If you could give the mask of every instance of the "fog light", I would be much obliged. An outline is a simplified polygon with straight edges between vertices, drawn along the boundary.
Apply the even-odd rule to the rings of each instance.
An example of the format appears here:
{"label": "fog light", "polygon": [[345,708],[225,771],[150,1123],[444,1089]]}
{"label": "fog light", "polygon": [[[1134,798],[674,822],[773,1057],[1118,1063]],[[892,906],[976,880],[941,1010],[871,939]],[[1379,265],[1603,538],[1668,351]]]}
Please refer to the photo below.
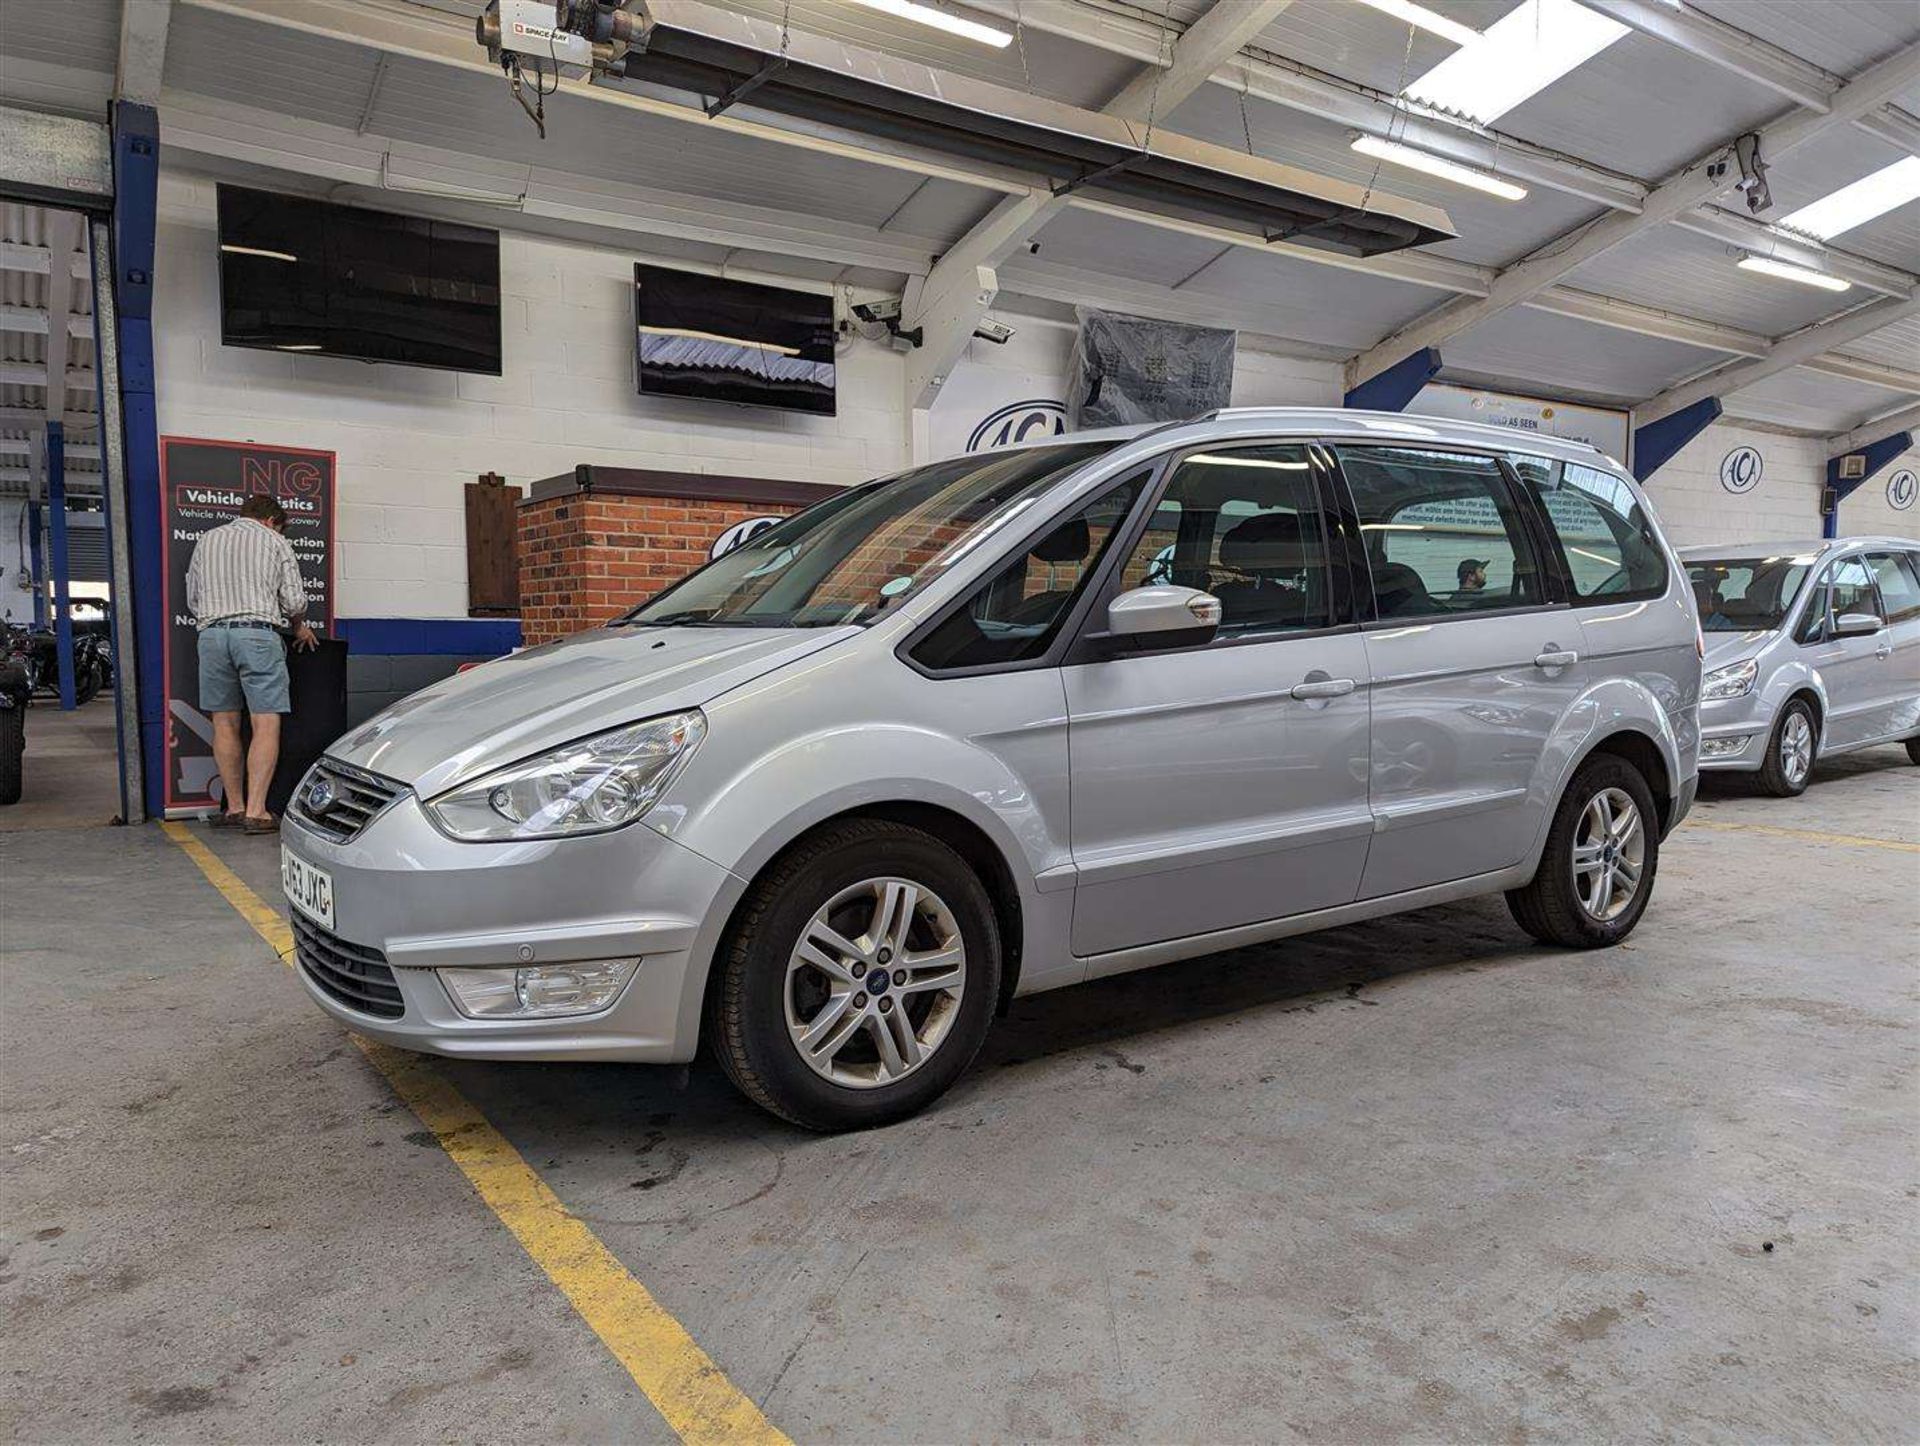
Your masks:
{"label": "fog light", "polygon": [[447,968],[436,970],[460,1013],[476,1019],[518,1018],[523,1019],[560,1017],[595,1013],[610,1006],[639,967],[639,959],[613,959],[510,968]]}
{"label": "fog light", "polygon": [[1704,740],[1701,747],[1701,758],[1706,759],[1733,757],[1744,752],[1748,745],[1751,735]]}

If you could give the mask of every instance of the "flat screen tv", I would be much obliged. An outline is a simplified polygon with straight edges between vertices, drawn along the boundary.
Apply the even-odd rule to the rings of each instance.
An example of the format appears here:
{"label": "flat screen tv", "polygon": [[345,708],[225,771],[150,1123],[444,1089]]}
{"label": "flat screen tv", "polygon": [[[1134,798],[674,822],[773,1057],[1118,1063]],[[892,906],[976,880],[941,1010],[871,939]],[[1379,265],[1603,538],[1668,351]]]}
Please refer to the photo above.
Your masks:
{"label": "flat screen tv", "polygon": [[835,335],[832,296],[637,264],[633,269],[639,393],[721,401],[831,415],[835,413]]}
{"label": "flat screen tv", "polygon": [[218,191],[222,335],[223,344],[496,375],[501,373],[499,239],[496,231],[221,184]]}

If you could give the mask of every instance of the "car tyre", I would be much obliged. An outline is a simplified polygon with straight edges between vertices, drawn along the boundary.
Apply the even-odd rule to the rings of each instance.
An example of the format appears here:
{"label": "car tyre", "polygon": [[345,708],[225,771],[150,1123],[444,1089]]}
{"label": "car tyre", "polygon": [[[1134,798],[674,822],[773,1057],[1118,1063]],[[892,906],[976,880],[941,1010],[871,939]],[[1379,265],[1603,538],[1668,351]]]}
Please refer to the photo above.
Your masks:
{"label": "car tyre", "polygon": [[[1651,896],[1657,871],[1660,840],[1658,818],[1651,789],[1638,769],[1621,757],[1599,753],[1582,764],[1561,798],[1535,876],[1528,884],[1505,895],[1510,911],[1521,928],[1542,943],[1581,949],[1607,947],[1622,941],[1636,926]],[[1630,893],[1620,872],[1600,909],[1591,906],[1601,869],[1614,870],[1622,858],[1634,868]],[[1609,831],[1616,852],[1609,854],[1600,839],[1599,819],[1628,820],[1638,825],[1628,846]]]}
{"label": "car tyre", "polygon": [[22,707],[0,707],[0,806],[18,804],[23,794],[23,757],[25,745],[25,713]]}
{"label": "car tyre", "polygon": [[1905,746],[1910,762],[1920,766],[1920,735],[1905,740]]}
{"label": "car tyre", "polygon": [[[752,885],[721,948],[708,998],[706,1035],[726,1075],[753,1103],[799,1126],[825,1132],[877,1127],[911,1116],[947,1090],[974,1060],[988,1032],[999,996],[1002,948],[993,905],[980,879],[956,852],[924,830],[882,820],[854,819],[828,826],[779,857]],[[891,899],[912,892],[899,928],[881,922]],[[890,977],[869,995],[841,971],[857,970],[870,987],[882,972]],[[828,1030],[811,1056],[802,1049],[817,1027]],[[935,968],[920,968],[921,959],[948,961]],[[815,960],[835,966],[831,976],[814,965]]]}
{"label": "car tyre", "polygon": [[1768,738],[1766,750],[1758,776],[1762,789],[1776,797],[1795,797],[1804,792],[1809,782],[1818,751],[1819,729],[1812,709],[1804,698],[1795,697],[1783,707]]}

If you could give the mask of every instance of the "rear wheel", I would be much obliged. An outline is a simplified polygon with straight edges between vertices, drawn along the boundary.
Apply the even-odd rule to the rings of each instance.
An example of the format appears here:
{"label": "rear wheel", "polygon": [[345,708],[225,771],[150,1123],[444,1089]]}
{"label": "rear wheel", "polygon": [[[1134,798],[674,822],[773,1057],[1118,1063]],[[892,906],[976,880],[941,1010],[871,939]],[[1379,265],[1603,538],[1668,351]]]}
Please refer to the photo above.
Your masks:
{"label": "rear wheel", "polygon": [[1920,764],[1920,736],[1905,740],[1905,747],[1911,762],[1915,764]]}
{"label": "rear wheel", "polygon": [[0,708],[0,806],[16,804],[21,800],[23,789],[24,709],[17,706]]}
{"label": "rear wheel", "polygon": [[1528,884],[1505,895],[1515,921],[1540,942],[1575,948],[1603,947],[1617,943],[1633,930],[1648,904],[1657,870],[1659,846],[1657,813],[1650,788],[1638,770],[1621,757],[1601,753],[1588,759],[1578,770],[1559,804],[1536,875]]}
{"label": "rear wheel", "polygon": [[1762,788],[1777,797],[1794,797],[1806,790],[1818,749],[1818,728],[1810,705],[1803,698],[1793,698],[1783,707],[1769,738],[1759,777]]}
{"label": "rear wheel", "polygon": [[706,1031],[725,1072],[751,1100],[791,1122],[819,1131],[872,1127],[908,1117],[944,1092],[970,1064],[985,1038],[998,997],[1001,947],[991,902],[980,880],[955,852],[922,830],[877,820],[852,820],[826,828],[779,859],[756,883],[719,958]]}

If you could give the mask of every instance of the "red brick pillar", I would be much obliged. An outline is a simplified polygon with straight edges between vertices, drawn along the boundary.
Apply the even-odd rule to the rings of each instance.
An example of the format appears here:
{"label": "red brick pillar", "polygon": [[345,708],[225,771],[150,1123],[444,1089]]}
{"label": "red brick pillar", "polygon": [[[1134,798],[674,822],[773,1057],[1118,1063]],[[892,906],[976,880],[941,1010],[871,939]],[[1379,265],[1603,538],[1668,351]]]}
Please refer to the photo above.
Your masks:
{"label": "red brick pillar", "polygon": [[517,533],[523,638],[528,647],[602,624],[642,602],[707,561],[710,546],[728,527],[757,516],[784,516],[840,490],[827,484],[582,466],[571,474],[536,483],[518,511]]}

